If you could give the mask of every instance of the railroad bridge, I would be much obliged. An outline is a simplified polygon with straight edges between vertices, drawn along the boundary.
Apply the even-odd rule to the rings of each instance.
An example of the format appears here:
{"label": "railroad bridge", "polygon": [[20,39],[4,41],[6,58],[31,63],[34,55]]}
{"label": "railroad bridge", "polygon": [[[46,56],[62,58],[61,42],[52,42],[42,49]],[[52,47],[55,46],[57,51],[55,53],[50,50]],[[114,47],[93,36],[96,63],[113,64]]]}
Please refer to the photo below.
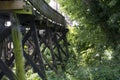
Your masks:
{"label": "railroad bridge", "polygon": [[[64,70],[66,64],[65,63],[68,59],[69,58],[68,47],[68,43],[66,38],[66,34],[68,31],[67,27],[66,29],[66,24],[65,19],[62,15],[53,9],[43,0],[0,0],[0,80],[5,74],[10,80],[14,80],[14,76],[15,74],[12,70],[14,64],[15,64],[15,53],[14,48],[18,46],[14,45],[15,42],[12,36],[15,35],[19,40],[19,38],[16,33],[12,31],[12,30],[16,29],[22,36],[20,40],[21,40],[22,46],[22,50],[25,61],[25,68],[26,72],[27,70],[29,67],[29,66],[33,68],[34,72],[38,73],[38,74],[43,80],[47,80],[45,71],[46,72],[48,70],[52,70],[57,73],[58,68],[62,68],[60,69]],[[20,55],[18,54],[16,54],[16,55]]]}

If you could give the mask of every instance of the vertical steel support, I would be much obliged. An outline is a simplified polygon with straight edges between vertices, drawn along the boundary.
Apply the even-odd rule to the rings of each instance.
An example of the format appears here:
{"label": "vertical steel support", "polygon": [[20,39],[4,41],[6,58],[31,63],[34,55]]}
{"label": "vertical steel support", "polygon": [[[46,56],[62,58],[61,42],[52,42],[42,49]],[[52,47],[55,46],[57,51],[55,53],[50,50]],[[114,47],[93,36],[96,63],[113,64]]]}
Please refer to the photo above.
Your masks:
{"label": "vertical steel support", "polygon": [[39,43],[40,45],[38,38],[37,31],[34,19],[31,23],[32,28],[31,26],[32,31],[32,35],[35,46],[35,50],[38,56],[39,61],[38,59],[39,65],[39,66],[44,77],[43,76],[43,80],[47,80],[46,77],[45,71],[45,67],[43,63],[42,54],[41,53]]}
{"label": "vertical steel support", "polygon": [[69,57],[69,55],[68,44],[66,36],[67,36],[68,29],[64,29],[66,30],[63,32],[63,37],[64,43],[66,50],[66,55],[68,59]]}
{"label": "vertical steel support", "polygon": [[57,74],[57,65],[55,55],[54,50],[52,44],[53,46],[53,42],[52,37],[53,37],[52,32],[51,30],[47,30],[48,40],[49,41],[49,45],[48,45],[50,49],[52,57],[54,69]]}

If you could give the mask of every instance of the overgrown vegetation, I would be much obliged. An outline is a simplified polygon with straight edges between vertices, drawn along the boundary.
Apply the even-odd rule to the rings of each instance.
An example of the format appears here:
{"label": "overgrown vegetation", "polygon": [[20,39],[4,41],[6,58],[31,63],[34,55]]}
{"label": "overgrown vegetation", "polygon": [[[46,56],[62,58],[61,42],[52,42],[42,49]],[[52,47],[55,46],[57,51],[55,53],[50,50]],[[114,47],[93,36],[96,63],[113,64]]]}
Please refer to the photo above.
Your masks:
{"label": "overgrown vegetation", "polygon": [[77,20],[79,23],[79,25],[75,27],[70,27],[69,30],[68,39],[71,45],[69,47],[70,52],[71,56],[70,60],[66,68],[66,72],[73,78],[70,80],[119,80],[120,78],[120,66],[119,68],[120,57],[119,52],[120,54],[120,11],[120,4],[119,6],[120,1],[118,0],[63,0],[59,0],[59,1],[62,6],[62,10],[70,16],[72,20]]}

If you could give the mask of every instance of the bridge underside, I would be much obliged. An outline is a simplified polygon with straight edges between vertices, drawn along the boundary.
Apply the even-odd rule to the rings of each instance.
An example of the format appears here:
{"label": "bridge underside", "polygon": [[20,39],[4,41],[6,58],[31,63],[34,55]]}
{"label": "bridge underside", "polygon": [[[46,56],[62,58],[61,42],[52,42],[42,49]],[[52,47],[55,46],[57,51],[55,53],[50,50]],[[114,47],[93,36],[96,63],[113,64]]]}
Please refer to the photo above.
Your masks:
{"label": "bridge underside", "polygon": [[[16,14],[17,16],[17,20],[19,20],[19,26],[18,26],[21,32],[22,36],[23,53],[25,60],[25,68],[26,72],[29,68],[30,67],[32,67],[34,72],[38,73],[38,74],[43,80],[47,80],[45,71],[53,70],[56,74],[58,70],[58,68],[62,68],[60,69],[65,70],[65,66],[66,66],[65,62],[67,61],[69,57],[68,50],[68,43],[66,37],[68,30],[65,26],[64,24],[57,24],[56,22],[49,20],[45,17],[42,17],[44,16],[37,13],[39,12],[34,11],[33,14]],[[15,20],[14,19],[13,23],[11,18],[15,16],[13,16],[11,11],[10,14],[7,9],[7,12],[2,10],[0,13],[0,80],[1,80],[4,75],[6,75],[10,80],[14,80],[14,73],[12,70],[12,69],[14,65],[14,60],[15,60],[13,48],[14,48],[13,43],[11,32],[11,31],[13,27],[7,25],[10,20],[12,25],[13,25]],[[61,22],[65,23],[64,21],[58,20],[58,22],[63,23]],[[34,2],[33,0],[27,0],[29,1]],[[50,17],[51,19],[55,20],[54,18]],[[40,0],[36,0],[38,1]],[[0,2],[1,4],[1,0]],[[59,19],[59,16],[58,17]]]}

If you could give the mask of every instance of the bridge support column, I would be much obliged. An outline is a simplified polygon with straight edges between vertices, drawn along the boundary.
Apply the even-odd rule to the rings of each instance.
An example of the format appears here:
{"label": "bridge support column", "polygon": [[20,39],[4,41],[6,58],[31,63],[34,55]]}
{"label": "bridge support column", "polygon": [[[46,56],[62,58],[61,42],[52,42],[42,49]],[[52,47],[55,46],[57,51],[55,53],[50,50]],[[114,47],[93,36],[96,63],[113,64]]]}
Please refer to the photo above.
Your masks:
{"label": "bridge support column", "polygon": [[42,54],[41,53],[39,43],[40,45],[38,38],[37,31],[34,19],[31,23],[32,35],[33,41],[35,45],[35,51],[38,57],[39,66],[41,71],[43,75],[43,78],[41,79],[46,80],[45,67],[43,63]]}
{"label": "bridge support column", "polygon": [[24,68],[25,70],[24,66],[24,62],[23,58],[24,60],[23,54],[22,41],[22,35],[20,31],[20,29],[19,25],[20,27],[19,22],[17,16],[15,13],[12,13],[10,16],[12,24],[12,36],[13,44],[14,48],[13,46],[15,58],[16,73],[18,79],[16,80],[26,80],[25,77],[25,71]]}

